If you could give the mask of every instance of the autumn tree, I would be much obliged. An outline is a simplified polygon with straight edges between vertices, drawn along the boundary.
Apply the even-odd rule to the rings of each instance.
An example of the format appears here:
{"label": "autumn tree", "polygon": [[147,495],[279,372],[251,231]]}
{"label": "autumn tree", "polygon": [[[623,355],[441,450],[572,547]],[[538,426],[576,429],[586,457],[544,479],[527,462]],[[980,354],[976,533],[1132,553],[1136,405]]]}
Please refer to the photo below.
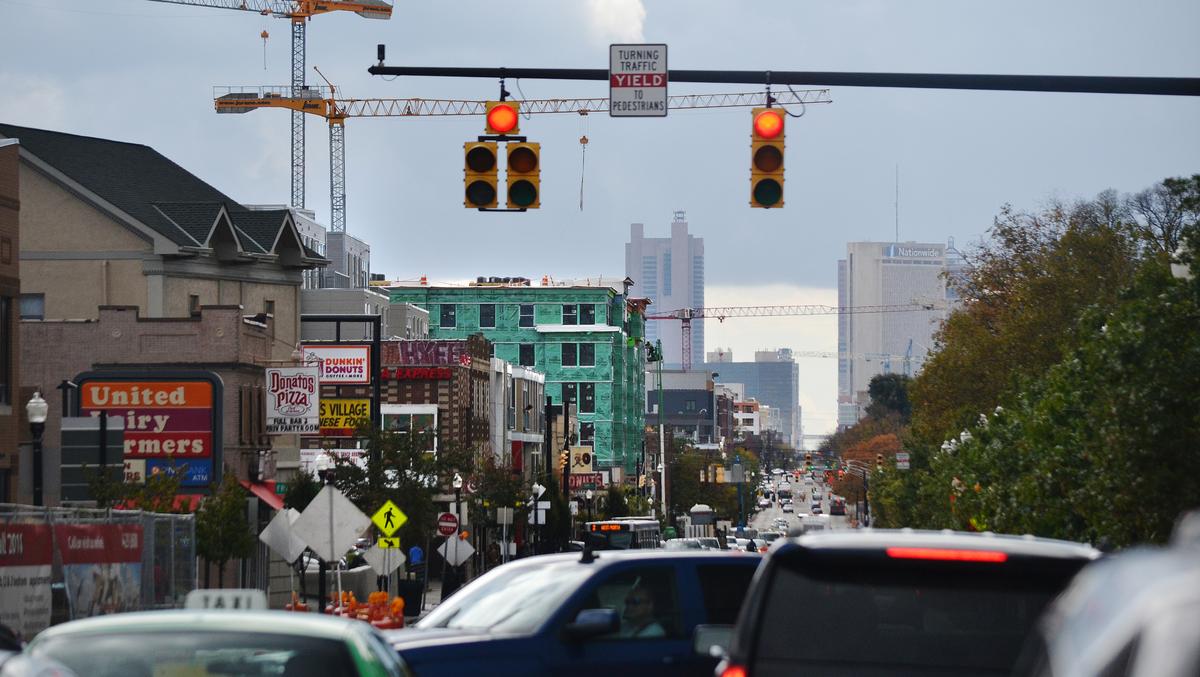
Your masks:
{"label": "autumn tree", "polygon": [[[225,566],[230,560],[249,557],[257,540],[248,523],[246,513],[247,507],[245,491],[234,474],[226,473],[212,495],[204,499],[196,515],[196,553],[210,564],[216,564],[218,569],[218,583],[223,582]],[[206,567],[205,586],[209,587],[208,571]]]}

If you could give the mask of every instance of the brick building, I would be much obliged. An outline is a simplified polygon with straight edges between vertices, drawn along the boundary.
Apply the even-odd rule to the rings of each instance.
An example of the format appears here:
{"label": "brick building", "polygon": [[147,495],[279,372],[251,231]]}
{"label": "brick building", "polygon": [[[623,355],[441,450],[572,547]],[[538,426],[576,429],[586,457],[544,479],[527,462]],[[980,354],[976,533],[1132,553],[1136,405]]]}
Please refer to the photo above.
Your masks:
{"label": "brick building", "polygon": [[24,426],[23,407],[28,398],[19,387],[19,336],[16,330],[18,313],[17,300],[20,292],[18,227],[20,210],[19,187],[19,146],[15,140],[0,139],[0,503],[14,502],[16,497],[18,466],[18,440],[28,436],[28,426]]}

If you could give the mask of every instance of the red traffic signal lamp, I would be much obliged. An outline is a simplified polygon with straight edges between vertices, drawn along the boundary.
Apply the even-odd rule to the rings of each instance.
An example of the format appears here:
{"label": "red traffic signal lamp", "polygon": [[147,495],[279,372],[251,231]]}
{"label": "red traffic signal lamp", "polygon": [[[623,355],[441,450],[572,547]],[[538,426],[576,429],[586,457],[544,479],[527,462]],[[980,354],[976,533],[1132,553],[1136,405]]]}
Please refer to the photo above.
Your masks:
{"label": "red traffic signal lamp", "polygon": [[489,135],[519,135],[519,101],[487,101],[486,106],[486,116],[485,133]]}
{"label": "red traffic signal lamp", "polygon": [[540,207],[540,144],[533,142],[509,142],[507,148],[506,181],[507,185],[506,202],[508,209],[532,209]]}
{"label": "red traffic signal lamp", "polygon": [[785,139],[784,110],[777,108],[752,108],[751,206],[757,208],[783,207],[784,157]]}
{"label": "red traffic signal lamp", "polygon": [[464,207],[477,209],[486,208],[495,208],[498,203],[498,144],[494,142],[466,142],[464,146]]}

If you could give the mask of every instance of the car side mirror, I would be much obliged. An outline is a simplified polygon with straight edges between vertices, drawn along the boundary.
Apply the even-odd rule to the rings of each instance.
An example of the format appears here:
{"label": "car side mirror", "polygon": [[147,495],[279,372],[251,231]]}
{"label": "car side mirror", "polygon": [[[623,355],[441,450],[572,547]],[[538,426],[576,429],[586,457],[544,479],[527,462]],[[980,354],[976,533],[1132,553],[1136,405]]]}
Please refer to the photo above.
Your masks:
{"label": "car side mirror", "polygon": [[721,658],[725,657],[732,642],[734,625],[717,625],[697,625],[693,635],[693,651],[696,655]]}
{"label": "car side mirror", "polygon": [[564,629],[568,638],[577,641],[601,635],[618,632],[620,628],[620,618],[616,610],[605,608],[581,610],[574,621],[566,625]]}

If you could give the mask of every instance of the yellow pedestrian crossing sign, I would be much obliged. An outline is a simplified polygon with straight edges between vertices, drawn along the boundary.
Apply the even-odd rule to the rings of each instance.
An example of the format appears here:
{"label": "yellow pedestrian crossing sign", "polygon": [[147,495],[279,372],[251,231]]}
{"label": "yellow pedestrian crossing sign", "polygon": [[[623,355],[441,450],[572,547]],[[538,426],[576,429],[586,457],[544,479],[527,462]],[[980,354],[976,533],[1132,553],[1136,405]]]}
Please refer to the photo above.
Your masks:
{"label": "yellow pedestrian crossing sign", "polygon": [[394,538],[379,538],[376,545],[381,549],[400,549],[400,538],[396,537]]}
{"label": "yellow pedestrian crossing sign", "polygon": [[392,536],[408,519],[406,515],[389,499],[371,518],[376,527],[386,536]]}

